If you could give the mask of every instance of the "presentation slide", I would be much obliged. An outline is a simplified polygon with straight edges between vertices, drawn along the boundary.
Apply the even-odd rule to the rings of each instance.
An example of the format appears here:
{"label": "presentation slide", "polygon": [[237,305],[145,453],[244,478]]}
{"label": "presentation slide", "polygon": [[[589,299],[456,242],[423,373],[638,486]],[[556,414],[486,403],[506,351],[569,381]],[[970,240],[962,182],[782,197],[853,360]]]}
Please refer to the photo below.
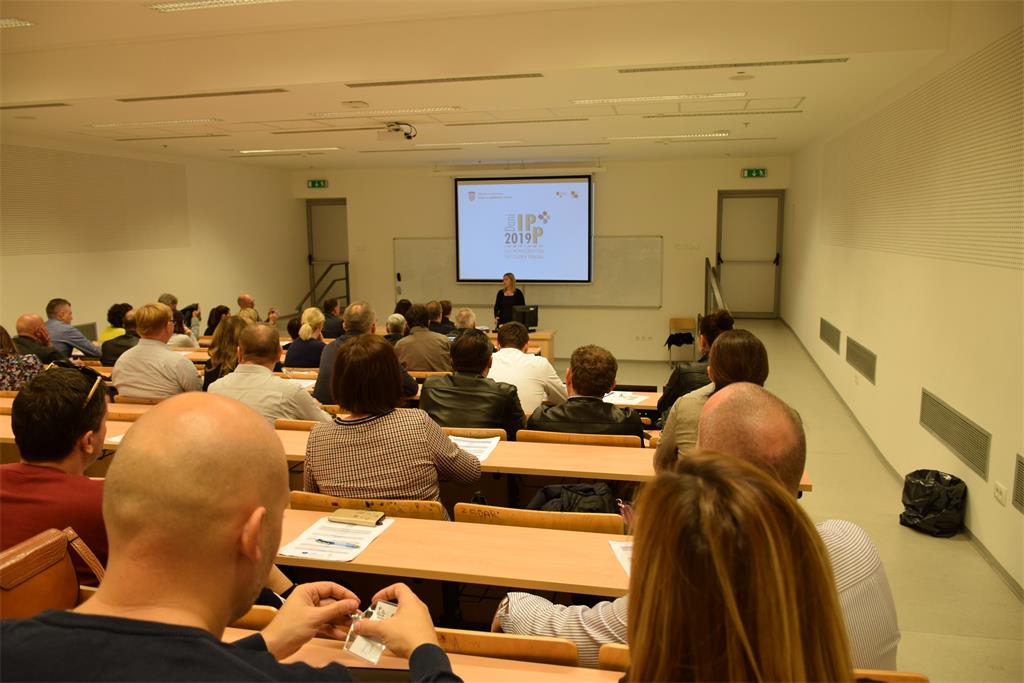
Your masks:
{"label": "presentation slide", "polygon": [[456,210],[457,280],[462,281],[500,281],[504,273],[512,272],[520,282],[591,282],[592,254],[591,179],[588,175],[580,177],[456,179]]}

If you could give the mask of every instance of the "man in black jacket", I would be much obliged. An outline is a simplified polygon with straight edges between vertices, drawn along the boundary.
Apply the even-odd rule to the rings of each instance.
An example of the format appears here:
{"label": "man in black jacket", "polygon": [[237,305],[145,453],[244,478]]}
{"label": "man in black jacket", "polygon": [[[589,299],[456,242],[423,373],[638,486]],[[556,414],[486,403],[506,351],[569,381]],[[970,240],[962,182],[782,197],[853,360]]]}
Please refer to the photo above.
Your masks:
{"label": "man in black jacket", "polygon": [[138,344],[140,338],[136,330],[134,310],[130,310],[124,314],[123,325],[126,333],[105,342],[101,345],[101,364],[106,367],[112,367],[123,353]]}
{"label": "man in black jacket", "polygon": [[516,432],[523,426],[524,415],[515,385],[495,381],[486,377],[491,365],[491,346],[485,334],[478,330],[466,330],[451,346],[451,356],[454,374],[428,378],[424,383],[420,398],[420,408],[428,413],[440,426],[457,427],[500,428],[505,430],[509,438],[514,440]]}
{"label": "man in black jacket", "polygon": [[40,315],[32,314],[23,314],[16,320],[16,328],[17,336],[12,339],[19,353],[27,355],[32,354],[37,355],[42,363],[49,363],[67,359],[64,355],[51,345],[48,331]]}

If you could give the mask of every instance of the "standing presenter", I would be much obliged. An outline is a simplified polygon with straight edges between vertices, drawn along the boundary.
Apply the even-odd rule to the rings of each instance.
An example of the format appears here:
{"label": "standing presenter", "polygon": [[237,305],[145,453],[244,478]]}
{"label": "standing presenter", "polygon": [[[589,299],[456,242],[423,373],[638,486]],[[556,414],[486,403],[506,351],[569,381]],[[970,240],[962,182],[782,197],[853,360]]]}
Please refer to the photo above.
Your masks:
{"label": "standing presenter", "polygon": [[494,314],[497,327],[504,323],[513,321],[513,307],[519,305],[525,305],[525,298],[523,292],[516,287],[516,279],[514,274],[510,272],[504,274],[502,280],[503,288],[497,292],[494,308]]}

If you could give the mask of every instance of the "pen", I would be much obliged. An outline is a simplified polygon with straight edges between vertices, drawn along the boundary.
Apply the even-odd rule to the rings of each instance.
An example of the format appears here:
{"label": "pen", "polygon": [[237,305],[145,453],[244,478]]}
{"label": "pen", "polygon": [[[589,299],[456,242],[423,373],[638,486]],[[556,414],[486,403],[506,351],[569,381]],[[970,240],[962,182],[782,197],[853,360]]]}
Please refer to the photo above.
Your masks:
{"label": "pen", "polygon": [[334,541],[320,538],[315,538],[316,542],[328,545],[343,547],[347,548],[358,549],[360,546],[354,543]]}

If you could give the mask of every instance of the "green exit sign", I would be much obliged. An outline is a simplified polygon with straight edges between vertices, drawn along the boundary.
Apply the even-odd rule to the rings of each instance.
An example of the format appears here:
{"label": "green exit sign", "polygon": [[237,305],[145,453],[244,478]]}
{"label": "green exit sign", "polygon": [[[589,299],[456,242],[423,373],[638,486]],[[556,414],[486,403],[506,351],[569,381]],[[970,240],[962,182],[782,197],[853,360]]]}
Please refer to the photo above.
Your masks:
{"label": "green exit sign", "polygon": [[311,189],[326,188],[328,185],[328,181],[325,179],[311,179],[307,181],[307,187]]}
{"label": "green exit sign", "polygon": [[767,168],[744,168],[741,172],[741,177],[745,178],[766,177],[767,175]]}

